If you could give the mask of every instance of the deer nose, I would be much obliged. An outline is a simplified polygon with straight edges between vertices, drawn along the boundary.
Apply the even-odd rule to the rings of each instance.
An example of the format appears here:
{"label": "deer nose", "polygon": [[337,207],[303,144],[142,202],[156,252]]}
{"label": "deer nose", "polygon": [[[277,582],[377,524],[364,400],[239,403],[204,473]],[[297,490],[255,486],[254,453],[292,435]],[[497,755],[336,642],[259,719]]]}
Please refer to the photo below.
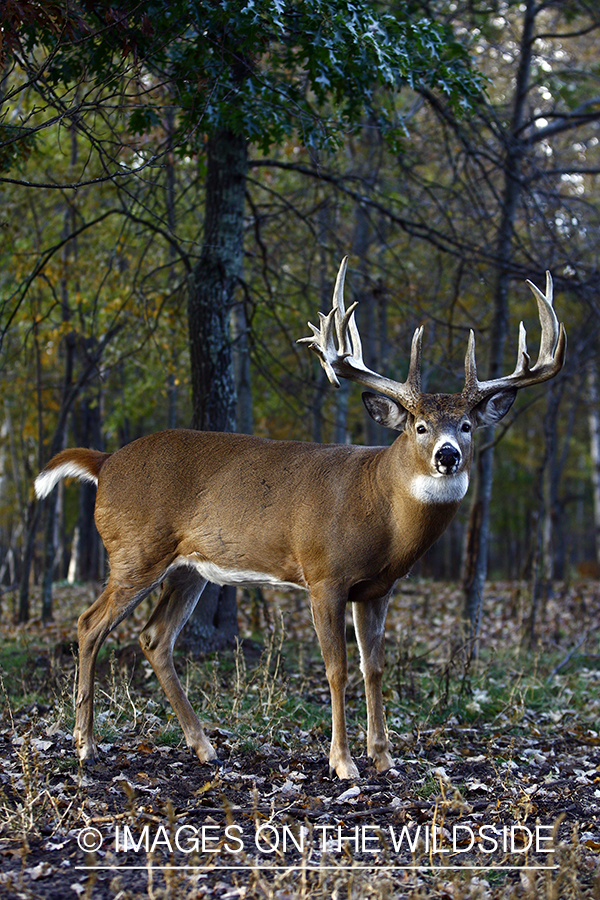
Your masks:
{"label": "deer nose", "polygon": [[445,443],[435,452],[435,463],[436,467],[441,474],[453,474],[457,469],[460,462],[461,456],[460,452],[457,447],[449,443]]}

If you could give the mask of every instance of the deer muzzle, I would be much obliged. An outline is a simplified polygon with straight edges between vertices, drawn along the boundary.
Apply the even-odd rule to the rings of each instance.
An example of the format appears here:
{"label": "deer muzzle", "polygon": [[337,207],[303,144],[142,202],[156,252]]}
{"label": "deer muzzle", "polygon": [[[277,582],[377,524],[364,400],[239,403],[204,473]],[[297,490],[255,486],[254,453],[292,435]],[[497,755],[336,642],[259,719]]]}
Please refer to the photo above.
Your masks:
{"label": "deer muzzle", "polygon": [[435,466],[438,472],[443,475],[450,475],[456,473],[461,461],[461,454],[459,449],[454,445],[448,442],[444,442],[436,451],[434,455],[434,460]]}

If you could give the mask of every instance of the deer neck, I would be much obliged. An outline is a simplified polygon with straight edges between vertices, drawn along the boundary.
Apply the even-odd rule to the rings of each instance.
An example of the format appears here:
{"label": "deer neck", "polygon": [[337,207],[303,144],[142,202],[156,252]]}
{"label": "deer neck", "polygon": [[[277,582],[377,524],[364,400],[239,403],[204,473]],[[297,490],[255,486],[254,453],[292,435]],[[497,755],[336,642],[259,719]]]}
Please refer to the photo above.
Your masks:
{"label": "deer neck", "polygon": [[391,508],[400,540],[407,545],[407,551],[418,556],[439,538],[454,516],[469,486],[469,467],[454,475],[434,475],[426,471],[425,466],[417,457],[414,447],[406,434],[402,433],[391,446],[383,451],[379,460],[378,472],[380,488],[390,499]]}

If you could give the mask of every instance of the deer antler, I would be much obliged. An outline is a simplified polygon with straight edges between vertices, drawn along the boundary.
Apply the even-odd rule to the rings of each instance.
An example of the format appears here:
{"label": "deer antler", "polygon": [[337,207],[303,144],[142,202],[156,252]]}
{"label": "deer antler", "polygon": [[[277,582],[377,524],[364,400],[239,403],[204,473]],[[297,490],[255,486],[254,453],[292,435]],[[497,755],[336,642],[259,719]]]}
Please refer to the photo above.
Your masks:
{"label": "deer antler", "polygon": [[[300,339],[297,343],[306,343],[318,356],[330,382],[336,387],[340,386],[339,377],[359,383],[400,402],[403,407],[413,413],[421,395],[420,374],[422,327],[416,329],[413,337],[408,375],[406,382],[397,382],[371,370],[364,364],[361,341],[355,319],[356,301],[346,310],[344,305],[343,292],[347,263],[347,256],[342,261],[337,275],[331,311],[326,315],[319,313],[320,328],[308,323],[313,336]],[[559,323],[553,308],[553,285],[551,275],[547,271],[546,294],[542,293],[531,281],[526,281],[537,300],[542,333],[538,358],[533,368],[527,351],[525,326],[520,324],[517,364],[512,375],[482,382],[477,379],[474,331],[470,332],[465,362],[465,384],[462,395],[472,407],[490,395],[506,390],[513,390],[546,381],[558,373],[564,364],[566,349],[566,333],[563,325]]]}
{"label": "deer antler", "polygon": [[475,354],[475,336],[471,330],[465,362],[465,384],[463,395],[474,405],[492,394],[509,389],[517,389],[546,381],[559,372],[565,362],[566,344],[566,333],[563,325],[559,323],[553,307],[553,284],[550,272],[546,272],[546,294],[542,293],[529,279],[527,283],[537,299],[539,315],[542,332],[537,363],[532,367],[526,344],[526,332],[522,321],[520,324],[517,363],[514,372],[510,375],[488,381],[480,382],[477,378]]}
{"label": "deer antler", "polygon": [[[339,376],[357,382],[400,402],[409,411],[416,407],[420,394],[420,370],[422,327],[416,329],[413,336],[408,376],[406,382],[401,383],[385,377],[369,369],[363,361],[362,346],[355,318],[355,309],[359,303],[355,302],[345,311],[343,292],[348,257],[343,258],[337,275],[331,311],[326,315],[319,312],[320,328],[308,323],[313,335],[300,339],[297,343],[306,343],[318,356],[330,382],[336,387],[340,387]],[[334,337],[334,328],[337,339],[337,347]]]}

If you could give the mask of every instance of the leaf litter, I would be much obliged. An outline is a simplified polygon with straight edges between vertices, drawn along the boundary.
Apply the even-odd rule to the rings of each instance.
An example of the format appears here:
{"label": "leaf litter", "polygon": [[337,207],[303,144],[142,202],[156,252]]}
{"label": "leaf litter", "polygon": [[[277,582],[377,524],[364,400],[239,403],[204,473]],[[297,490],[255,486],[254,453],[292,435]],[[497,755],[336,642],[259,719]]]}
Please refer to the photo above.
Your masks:
{"label": "leaf litter", "polygon": [[351,784],[329,776],[329,693],[306,603],[295,595],[268,594],[264,606],[240,603],[241,642],[236,652],[200,662],[177,660],[190,695],[223,764],[202,766],[185,750],[176,720],[134,642],[150,609],[141,609],[122,624],[98,667],[95,728],[100,750],[98,762],[82,768],[75,761],[72,742],[75,619],[92,597],[89,587],[62,587],[57,591],[55,623],[3,624],[4,639],[23,663],[15,669],[2,657],[2,718],[0,722],[0,894],[17,897],[172,898],[428,897],[600,897],[600,591],[597,582],[557,586],[540,611],[535,644],[526,645],[527,593],[525,584],[489,584],[477,656],[460,645],[458,624],[461,595],[456,586],[403,580],[388,619],[385,701],[396,766],[379,776],[364,755],[366,715],[356,647],[349,645],[348,724],[361,779]]}

